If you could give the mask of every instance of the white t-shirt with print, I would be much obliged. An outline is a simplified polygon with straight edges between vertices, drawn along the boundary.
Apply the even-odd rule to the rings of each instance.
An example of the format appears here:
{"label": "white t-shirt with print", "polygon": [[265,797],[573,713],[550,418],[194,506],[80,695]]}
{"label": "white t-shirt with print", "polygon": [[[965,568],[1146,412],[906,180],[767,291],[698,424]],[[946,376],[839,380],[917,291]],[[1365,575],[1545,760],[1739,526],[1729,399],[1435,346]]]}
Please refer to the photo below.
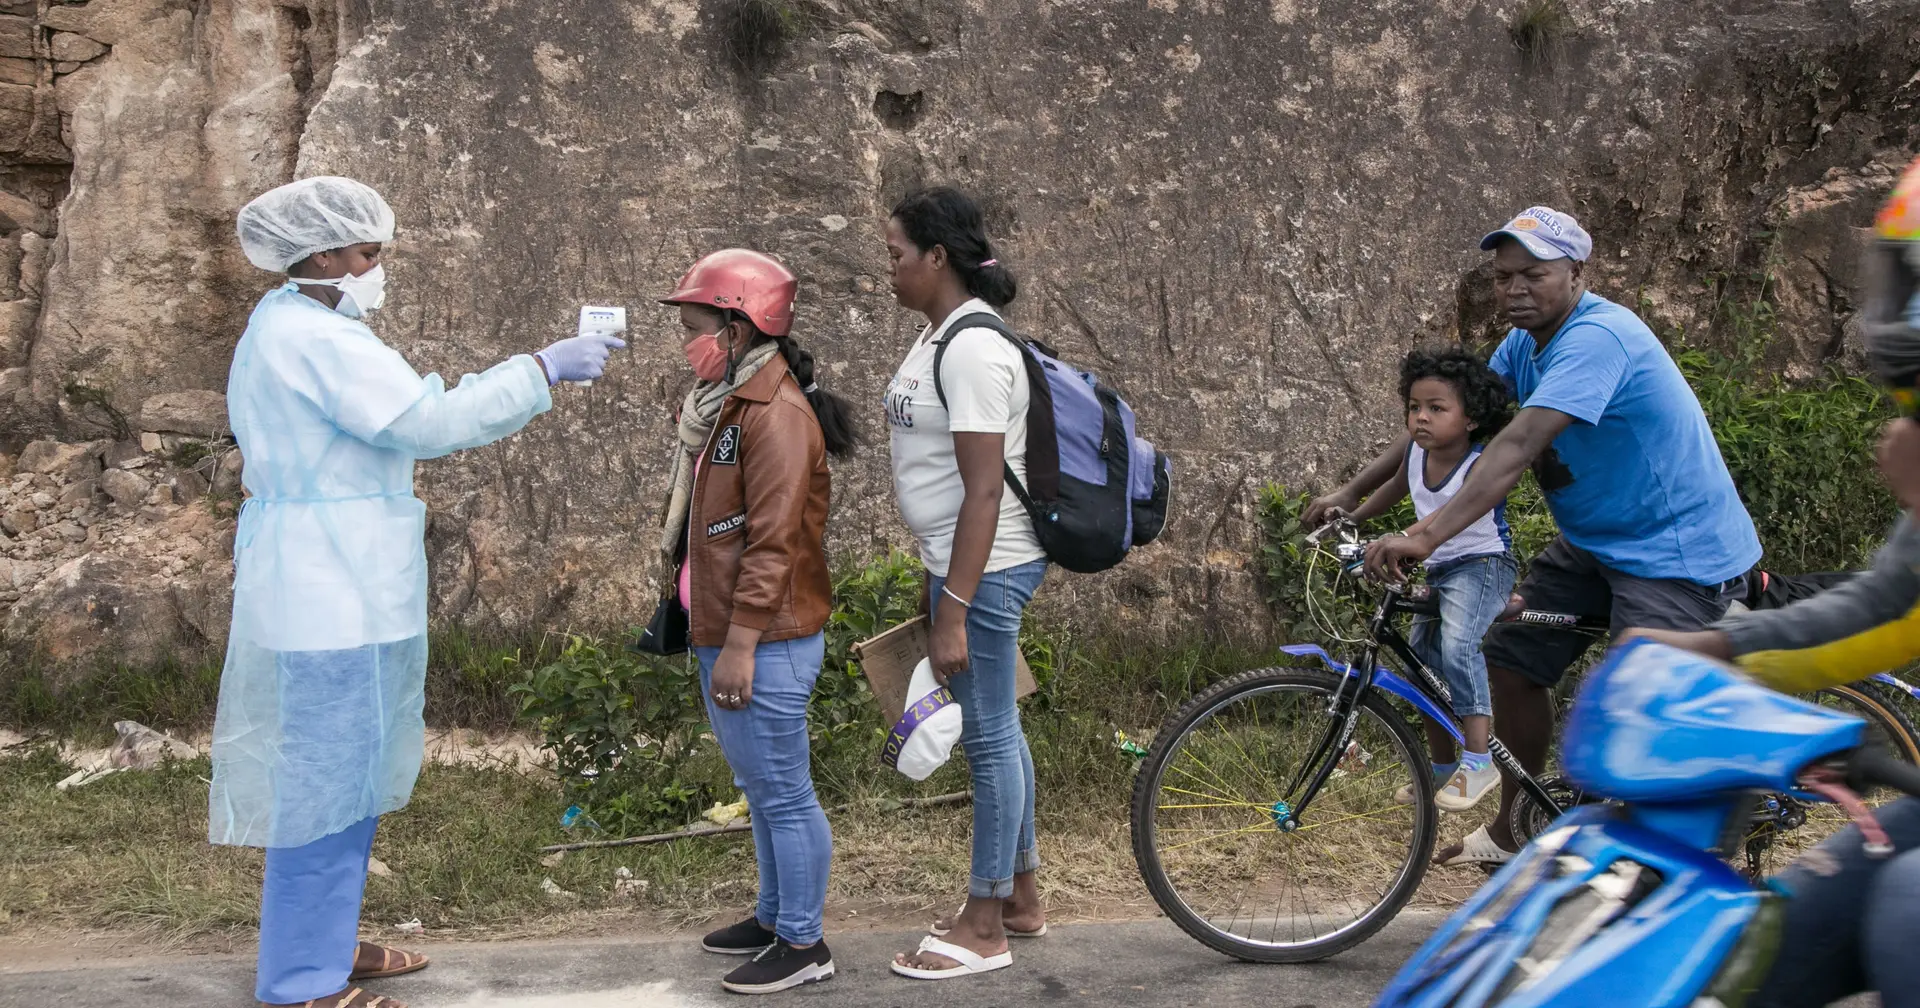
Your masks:
{"label": "white t-shirt with print", "polygon": [[[886,396],[894,486],[900,513],[920,543],[921,557],[930,572],[943,578],[948,572],[954,533],[964,492],[952,441],[953,432],[1002,433],[1005,437],[1005,457],[1015,474],[1024,481],[1029,390],[1021,351],[1002,335],[987,328],[968,328],[953,337],[943,358],[942,381],[949,406],[943,408],[933,380],[935,343],[958,318],[977,312],[997,313],[983,300],[973,299],[961,305],[940,325],[923,332],[891,380]],[[1024,507],[1003,479],[1000,516],[986,572],[1003,570],[1045,557]]]}

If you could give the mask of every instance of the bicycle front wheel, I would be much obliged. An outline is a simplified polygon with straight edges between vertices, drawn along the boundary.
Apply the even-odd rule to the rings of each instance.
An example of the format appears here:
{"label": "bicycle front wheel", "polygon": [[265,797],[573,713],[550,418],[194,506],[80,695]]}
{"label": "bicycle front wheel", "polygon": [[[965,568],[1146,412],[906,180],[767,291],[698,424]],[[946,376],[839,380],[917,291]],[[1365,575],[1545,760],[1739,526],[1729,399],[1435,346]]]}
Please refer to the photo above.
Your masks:
{"label": "bicycle front wheel", "polygon": [[1324,959],[1363,941],[1392,919],[1419,886],[1435,843],[1437,820],[1426,752],[1406,720],[1376,691],[1362,698],[1351,744],[1325,756],[1337,765],[1294,831],[1279,828],[1300,796],[1289,791],[1296,780],[1310,780],[1317,768],[1307,766],[1333,723],[1327,707],[1341,679],[1320,669],[1270,668],[1240,674],[1201,693],[1169,717],[1142,763],[1134,785],[1131,820],[1134,857],[1153,898],[1174,923],[1207,946],[1244,960],[1274,964]]}

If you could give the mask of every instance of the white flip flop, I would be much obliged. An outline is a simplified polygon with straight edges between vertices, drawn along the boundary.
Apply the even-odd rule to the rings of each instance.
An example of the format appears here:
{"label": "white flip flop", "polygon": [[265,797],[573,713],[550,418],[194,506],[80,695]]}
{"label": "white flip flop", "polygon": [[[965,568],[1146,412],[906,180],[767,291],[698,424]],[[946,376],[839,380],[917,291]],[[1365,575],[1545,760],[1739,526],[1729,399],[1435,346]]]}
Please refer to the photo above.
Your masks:
{"label": "white flip flop", "polygon": [[897,974],[914,979],[939,980],[994,971],[1012,965],[1011,950],[988,957],[983,957],[972,951],[933,936],[925,936],[919,944],[918,951],[945,956],[955,961],[958,965],[944,969],[929,969],[905,965],[897,961],[890,962],[890,968]]}
{"label": "white flip flop", "polygon": [[[1022,931],[1009,927],[1004,927],[1004,934],[1010,938],[1037,938],[1046,936],[1048,932],[1048,924],[1044,922],[1039,928],[1031,931]],[[928,933],[937,938],[943,938],[952,932],[952,928],[940,928],[937,922],[929,926]],[[953,913],[953,918],[957,919],[964,910],[964,906]]]}
{"label": "white flip flop", "polygon": [[1443,866],[1451,866],[1475,864],[1501,865],[1512,859],[1516,853],[1504,850],[1491,840],[1487,827],[1483,825],[1463,838],[1461,853],[1443,862]]}

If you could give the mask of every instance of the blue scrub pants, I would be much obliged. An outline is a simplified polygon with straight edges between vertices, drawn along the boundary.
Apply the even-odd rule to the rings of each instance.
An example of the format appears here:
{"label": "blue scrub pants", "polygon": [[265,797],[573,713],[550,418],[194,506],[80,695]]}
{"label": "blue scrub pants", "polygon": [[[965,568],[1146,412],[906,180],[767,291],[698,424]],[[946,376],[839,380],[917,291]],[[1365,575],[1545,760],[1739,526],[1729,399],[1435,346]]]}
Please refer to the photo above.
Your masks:
{"label": "blue scrub pants", "polygon": [[357,950],[360,912],[377,817],[371,817],[300,847],[272,847],[266,848],[256,988],[256,999],[269,1004],[298,1004],[346,990]]}

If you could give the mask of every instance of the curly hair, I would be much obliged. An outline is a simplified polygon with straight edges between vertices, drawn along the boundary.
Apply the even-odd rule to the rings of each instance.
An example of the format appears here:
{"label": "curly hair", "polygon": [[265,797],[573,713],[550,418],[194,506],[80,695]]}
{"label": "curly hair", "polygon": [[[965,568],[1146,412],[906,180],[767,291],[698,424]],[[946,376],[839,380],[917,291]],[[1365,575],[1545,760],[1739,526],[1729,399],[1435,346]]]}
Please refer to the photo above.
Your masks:
{"label": "curly hair", "polygon": [[1460,345],[1419,348],[1408,353],[1401,364],[1400,395],[1403,403],[1409,398],[1413,384],[1421,379],[1434,378],[1448,382],[1459,396],[1468,419],[1476,425],[1470,436],[1474,442],[1485,442],[1497,434],[1512,417],[1512,403],[1505,381],[1488,367],[1482,358]]}

